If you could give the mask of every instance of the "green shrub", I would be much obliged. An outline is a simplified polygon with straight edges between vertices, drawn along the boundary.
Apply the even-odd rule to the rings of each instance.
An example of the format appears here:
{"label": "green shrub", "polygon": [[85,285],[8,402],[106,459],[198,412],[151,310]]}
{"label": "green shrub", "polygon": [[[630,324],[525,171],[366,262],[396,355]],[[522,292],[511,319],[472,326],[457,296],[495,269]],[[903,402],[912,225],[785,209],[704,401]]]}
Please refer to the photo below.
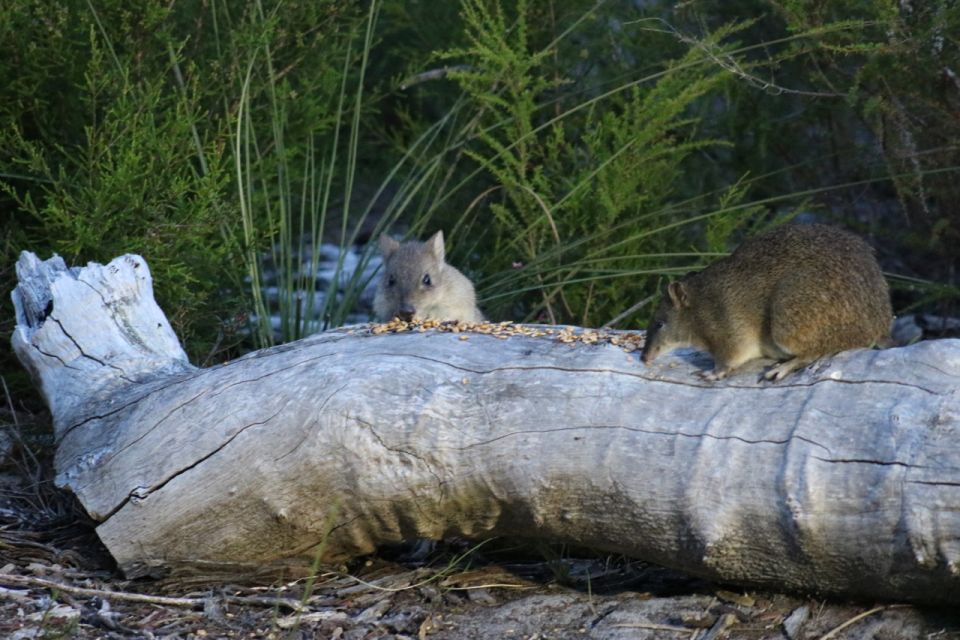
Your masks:
{"label": "green shrub", "polygon": [[[142,253],[152,267],[158,299],[194,358],[203,359],[222,343],[234,317],[249,308],[242,259],[265,248],[281,232],[274,216],[263,216],[243,235],[232,144],[245,76],[252,69],[245,93],[247,124],[263,134],[279,126],[299,140],[297,146],[270,150],[273,158],[302,157],[315,137],[336,127],[329,104],[338,96],[349,38],[360,18],[345,2],[290,2],[239,6],[228,1],[169,3],[152,0],[132,6],[125,2],[69,2],[52,9],[46,4],[20,0],[0,18],[1,31],[9,36],[0,71],[8,81],[0,117],[0,176],[7,199],[0,204],[11,213],[7,229],[19,232],[20,249],[60,253],[71,263],[108,260],[125,252]],[[262,177],[278,170],[278,163],[255,166]],[[12,250],[4,255],[5,262],[15,260]]]}
{"label": "green shrub", "polygon": [[675,25],[712,27],[743,15],[759,16],[747,35],[749,42],[768,44],[754,48],[748,62],[762,64],[753,79],[731,84],[727,109],[704,121],[707,131],[734,143],[714,164],[723,172],[738,165],[759,178],[752,192],[755,198],[775,197],[811,190],[811,205],[822,214],[873,238],[880,249],[882,262],[907,279],[896,278],[895,308],[931,307],[935,298],[942,313],[955,314],[960,310],[956,245],[960,223],[956,175],[960,168],[958,109],[960,85],[956,80],[960,54],[956,34],[960,25],[960,5],[943,0],[921,3],[792,0],[785,2],[769,0],[694,0],[677,9]]}
{"label": "green shrub", "polygon": [[[956,247],[960,239],[960,143],[960,122],[957,118],[960,95],[960,4],[943,0],[920,3],[877,3],[846,0],[825,5],[814,12],[804,11],[804,3],[795,1],[784,3],[781,13],[790,30],[826,30],[813,54],[818,66],[810,81],[824,87],[838,87],[872,133],[876,144],[871,150],[883,160],[883,172],[891,177],[902,215],[886,221],[885,235],[897,239],[903,264],[915,275],[955,285],[946,289],[937,287],[945,313],[956,313],[960,306],[956,276],[960,263]],[[865,34],[829,30],[830,25],[852,19],[864,21],[873,26]]]}
{"label": "green shrub", "polygon": [[[446,51],[439,60],[464,65],[453,75],[478,111],[479,131],[464,153],[488,176],[490,187],[479,183],[470,214],[480,221],[458,222],[489,230],[480,261],[486,273],[480,291],[494,317],[521,317],[590,324],[604,323],[657,288],[658,274],[670,271],[677,258],[696,261],[689,224],[701,219],[702,210],[721,202],[720,194],[699,200],[700,211],[673,205],[684,199],[682,176],[692,153],[723,142],[699,137],[693,106],[722,87],[730,75],[705,52],[726,52],[738,26],[719,29],[694,46],[648,32],[635,23],[637,51],[662,49],[656,65],[620,78],[614,84],[578,82],[563,75],[583,53],[567,51],[569,37],[597,17],[589,7],[562,33],[539,48],[532,46],[532,9],[520,1],[509,15],[497,1],[468,0],[463,3],[468,46]],[[726,215],[736,217],[740,211],[727,208]]]}
{"label": "green shrub", "polygon": [[[104,261],[127,251],[143,253],[154,272],[157,296],[196,361],[243,340],[236,330],[253,311],[250,347],[277,339],[265,318],[280,315],[280,341],[344,322],[365,282],[355,274],[340,297],[327,297],[316,317],[307,317],[314,281],[297,256],[326,240],[348,248],[386,231],[420,236],[444,227],[452,260],[476,278],[483,308],[494,318],[602,324],[656,294],[662,280],[725,253],[740,236],[806,209],[847,213],[844,222],[880,239],[885,252],[908,250],[901,262],[912,276],[942,281],[930,294],[947,301],[956,292],[957,150],[957,8],[942,0],[911,9],[889,3],[746,0],[635,3],[625,0],[548,3],[463,0],[457,5],[374,0],[362,4],[338,0],[141,2],[11,0],[0,18],[0,258],[10,266],[20,249],[61,252],[69,262]],[[872,203],[899,198],[899,211],[881,214],[857,204],[864,192]],[[650,305],[618,318],[622,327],[643,324]],[[278,298],[264,296],[266,266],[275,272]],[[12,285],[9,266],[0,275]]]}

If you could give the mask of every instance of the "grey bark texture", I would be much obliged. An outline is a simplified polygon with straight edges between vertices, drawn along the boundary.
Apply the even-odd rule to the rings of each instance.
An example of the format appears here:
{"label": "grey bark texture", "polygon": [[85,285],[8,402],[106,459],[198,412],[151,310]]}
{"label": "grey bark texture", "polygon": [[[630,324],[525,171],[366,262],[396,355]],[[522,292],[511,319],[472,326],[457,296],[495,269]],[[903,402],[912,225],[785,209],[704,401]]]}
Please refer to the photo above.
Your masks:
{"label": "grey bark texture", "polygon": [[96,531],[127,575],[200,572],[245,573],[307,567],[316,555],[329,562],[371,552],[382,544],[418,538],[511,536],[572,543],[625,554],[721,581],[775,589],[937,603],[960,603],[960,340],[945,340],[880,351],[860,350],[836,355],[778,383],[758,382],[759,366],[718,383],[703,382],[695,373],[709,361],[688,350],[645,367],[637,355],[608,344],[565,344],[549,338],[425,332],[374,335],[365,327],[341,329],[262,351],[209,369],[192,368],[154,299],[146,262],[133,254],[77,270],[24,253],[17,266],[15,351],[37,381],[54,414],[57,483],[74,493],[99,526]]}

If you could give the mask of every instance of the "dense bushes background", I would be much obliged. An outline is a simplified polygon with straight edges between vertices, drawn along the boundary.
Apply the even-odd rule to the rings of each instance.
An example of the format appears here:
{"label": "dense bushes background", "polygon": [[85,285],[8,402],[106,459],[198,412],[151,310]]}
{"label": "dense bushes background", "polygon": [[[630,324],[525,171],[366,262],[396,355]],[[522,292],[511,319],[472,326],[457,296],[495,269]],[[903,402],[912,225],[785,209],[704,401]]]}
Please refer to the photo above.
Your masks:
{"label": "dense bushes background", "polygon": [[[149,0],[133,4],[116,0],[8,0],[0,24],[0,288],[13,288],[15,257],[21,249],[61,253],[68,262],[105,261],[125,252],[140,252],[152,266],[159,300],[196,361],[207,362],[274,339],[269,327],[250,323],[251,314],[283,313],[282,340],[342,322],[363,283],[355,277],[342,297],[328,298],[312,322],[303,322],[298,292],[313,283],[298,267],[301,250],[322,240],[361,246],[381,230],[417,234],[446,229],[451,259],[477,279],[484,309],[495,319],[539,319],[599,326],[656,292],[664,277],[698,267],[751,230],[799,213],[841,222],[870,237],[896,281],[896,308],[956,312],[958,297],[960,86],[960,7],[945,0],[920,3],[843,0],[630,0],[542,2],[295,1]],[[279,300],[272,303],[261,294],[264,263],[279,273]],[[619,319],[619,326],[642,326],[650,304]],[[12,310],[5,295],[0,315],[4,341],[12,327]]]}

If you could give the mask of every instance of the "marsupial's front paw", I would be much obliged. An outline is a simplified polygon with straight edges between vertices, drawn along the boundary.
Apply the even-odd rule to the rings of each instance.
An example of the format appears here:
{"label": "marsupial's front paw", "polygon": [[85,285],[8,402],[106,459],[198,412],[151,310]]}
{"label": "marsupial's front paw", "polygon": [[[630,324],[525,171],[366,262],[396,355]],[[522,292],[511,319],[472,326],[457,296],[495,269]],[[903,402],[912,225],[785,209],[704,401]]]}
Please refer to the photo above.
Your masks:
{"label": "marsupial's front paw", "polygon": [[715,367],[713,370],[707,371],[701,371],[697,373],[702,379],[711,382],[720,380],[726,377],[731,370],[727,368],[723,368],[719,369]]}
{"label": "marsupial's front paw", "polygon": [[803,367],[810,363],[810,360],[804,360],[797,358],[793,358],[772,366],[763,374],[763,378],[767,380],[776,382],[781,380],[794,371]]}

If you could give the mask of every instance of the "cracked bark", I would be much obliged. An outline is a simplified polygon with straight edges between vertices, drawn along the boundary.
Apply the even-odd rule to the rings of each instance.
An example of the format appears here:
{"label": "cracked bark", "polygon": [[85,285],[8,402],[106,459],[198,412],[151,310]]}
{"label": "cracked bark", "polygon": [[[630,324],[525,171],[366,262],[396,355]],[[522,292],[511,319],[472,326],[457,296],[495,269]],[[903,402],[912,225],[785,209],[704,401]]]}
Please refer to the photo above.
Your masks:
{"label": "cracked bark", "polygon": [[[243,574],[307,568],[320,547],[329,562],[371,552],[379,545],[417,538],[513,536],[566,542],[627,554],[710,578],[747,585],[865,597],[940,602],[960,601],[960,341],[943,340],[899,349],[846,352],[774,384],[757,381],[759,367],[718,383],[704,383],[694,374],[707,360],[688,351],[645,368],[636,357],[610,345],[566,345],[547,339],[423,333],[372,336],[363,328],[325,333],[202,370],[191,367],[153,298],[146,264],[136,255],[76,270],[25,253],[18,265],[16,352],[37,380],[51,407],[57,439],[57,483],[75,494],[98,524],[99,535],[127,575],[212,571]],[[44,320],[51,300],[59,322]]]}

